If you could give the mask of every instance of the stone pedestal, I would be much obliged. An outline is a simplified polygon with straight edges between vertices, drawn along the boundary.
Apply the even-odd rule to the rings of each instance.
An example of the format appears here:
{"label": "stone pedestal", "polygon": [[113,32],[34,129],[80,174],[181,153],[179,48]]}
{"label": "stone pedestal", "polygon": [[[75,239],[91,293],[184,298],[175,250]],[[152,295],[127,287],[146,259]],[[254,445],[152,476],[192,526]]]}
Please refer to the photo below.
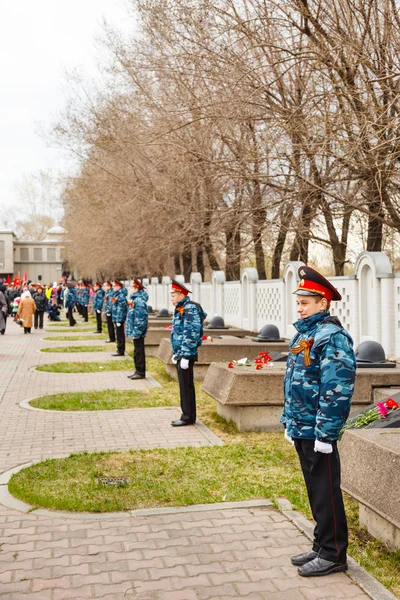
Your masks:
{"label": "stone pedestal", "polygon": [[365,526],[370,533],[388,545],[390,549],[394,551],[400,548],[400,431],[396,429],[381,429],[365,430],[349,430],[344,433],[340,446],[340,450],[342,470],[342,488],[360,503],[360,523]]}
{"label": "stone pedestal", "polygon": [[[156,327],[151,324],[149,328],[145,339],[146,353],[149,356],[156,356],[161,340],[165,338],[169,340],[171,330],[166,327]],[[248,331],[237,328],[231,328],[227,329],[204,329],[204,335],[213,337],[216,336],[225,336],[227,335],[239,338],[243,338],[250,333]]]}
{"label": "stone pedestal", "polygon": [[[203,384],[203,390],[217,401],[217,413],[228,420],[233,420],[240,430],[265,431],[283,430],[278,420],[282,411],[284,398],[283,391],[283,382],[286,363],[274,363],[274,367],[255,371],[254,367],[237,367],[230,369],[225,365],[213,363],[209,368]],[[352,411],[359,410],[374,401],[375,391],[379,385],[400,385],[400,367],[391,370],[381,369],[363,369],[358,371],[352,405]]]}
{"label": "stone pedestal", "polygon": [[[211,363],[222,362],[226,365],[228,362],[246,357],[250,360],[258,356],[259,352],[279,352],[283,353],[288,352],[288,342],[272,342],[260,343],[251,341],[250,337],[238,338],[231,336],[224,336],[220,339],[216,339],[212,342],[208,341],[204,341],[198,350],[198,362],[195,363],[194,376],[197,381],[203,381]],[[172,362],[172,347],[169,340],[162,339],[157,355],[166,365],[166,370],[172,377],[177,378],[176,369]],[[286,363],[281,363],[284,369]]]}

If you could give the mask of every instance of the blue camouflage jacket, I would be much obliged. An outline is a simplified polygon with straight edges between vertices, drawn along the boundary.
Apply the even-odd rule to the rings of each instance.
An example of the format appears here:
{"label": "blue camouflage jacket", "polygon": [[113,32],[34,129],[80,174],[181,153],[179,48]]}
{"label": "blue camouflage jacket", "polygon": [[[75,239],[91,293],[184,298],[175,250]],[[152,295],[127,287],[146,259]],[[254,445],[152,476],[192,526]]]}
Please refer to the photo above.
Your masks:
{"label": "blue camouflage jacket", "polygon": [[[281,422],[287,430],[289,436],[293,438],[316,439],[328,443],[338,439],[341,430],[349,414],[354,388],[356,365],[352,338],[335,317],[330,317],[329,312],[321,312],[297,321],[294,325],[298,332],[291,340],[284,383],[284,408],[281,418]],[[306,349],[297,354],[293,352],[302,340],[309,343],[310,366],[305,366],[304,362]]]}
{"label": "blue camouflage jacket", "polygon": [[172,324],[171,337],[171,342],[174,355],[178,358],[193,358],[197,359],[197,348],[202,344],[203,327],[203,323],[207,315],[199,304],[192,302],[188,296],[179,302],[175,308]]}
{"label": "blue camouflage jacket", "polygon": [[108,314],[112,314],[112,298],[114,294],[113,288],[105,292],[103,308],[105,313]]}
{"label": "blue camouflage jacket", "polygon": [[85,288],[81,289],[80,298],[80,304],[85,307],[88,306],[89,302],[89,296],[90,298],[89,290],[86,286]]}
{"label": "blue camouflage jacket", "polygon": [[94,298],[93,299],[93,306],[94,310],[100,310],[103,308],[104,296],[104,292],[102,289],[98,289],[95,294]]}
{"label": "blue camouflage jacket", "polygon": [[126,321],[127,311],[127,296],[128,292],[126,288],[122,288],[113,293],[112,304],[112,321],[115,323],[122,323]]}
{"label": "blue camouflage jacket", "polygon": [[133,302],[133,306],[128,308],[126,332],[126,335],[133,338],[142,337],[146,337],[148,325],[148,312],[147,307],[148,293],[144,290],[139,290],[139,291],[130,295],[130,301]]}
{"label": "blue camouflage jacket", "polygon": [[77,294],[76,289],[72,287],[73,288],[68,288],[67,293],[66,291],[65,307],[68,308],[73,308],[77,302]]}

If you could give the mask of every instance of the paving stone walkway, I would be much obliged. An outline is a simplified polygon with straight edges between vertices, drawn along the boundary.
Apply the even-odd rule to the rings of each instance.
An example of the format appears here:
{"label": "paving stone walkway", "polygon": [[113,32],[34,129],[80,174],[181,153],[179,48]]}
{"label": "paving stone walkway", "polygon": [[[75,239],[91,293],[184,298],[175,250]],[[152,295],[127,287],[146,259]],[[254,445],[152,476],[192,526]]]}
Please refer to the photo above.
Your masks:
{"label": "paving stone walkway", "polygon": [[[364,600],[368,598],[344,573],[318,579],[302,579],[290,562],[289,557],[309,548],[309,541],[291,521],[268,503],[255,502],[236,506],[222,504],[173,510],[137,511],[130,515],[73,515],[41,512],[23,513],[0,505],[0,600],[188,600],[230,600],[240,598],[248,600]],[[32,369],[35,365],[61,360],[60,356],[37,352],[48,343],[42,341],[42,331],[25,336],[20,328],[9,322],[7,332],[0,340],[0,473],[26,462],[54,456],[66,456],[72,451],[210,445],[215,441],[204,432],[205,428],[192,427],[175,429],[170,426],[170,420],[179,414],[178,409],[140,409],[79,414],[32,411],[21,408],[19,402],[35,396],[60,391],[119,389],[137,389],[144,382],[131,383],[124,372],[74,375],[66,374],[39,373]],[[93,360],[99,353],[64,355],[62,360]]]}

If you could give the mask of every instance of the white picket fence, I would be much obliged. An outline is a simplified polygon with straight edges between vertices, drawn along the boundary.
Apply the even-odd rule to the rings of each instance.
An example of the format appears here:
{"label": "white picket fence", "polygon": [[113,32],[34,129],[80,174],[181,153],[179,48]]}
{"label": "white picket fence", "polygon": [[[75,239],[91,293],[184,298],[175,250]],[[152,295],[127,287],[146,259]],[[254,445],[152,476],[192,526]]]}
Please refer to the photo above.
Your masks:
{"label": "white picket fence", "polygon": [[[243,270],[240,281],[227,282],[223,271],[212,272],[212,282],[202,282],[200,273],[192,273],[188,285],[192,291],[191,298],[202,305],[209,318],[217,314],[224,318],[227,325],[257,331],[267,324],[274,324],[279,328],[281,336],[288,338],[292,336],[294,331],[292,323],[297,320],[295,297],[293,293],[297,287],[299,262],[288,262],[285,266],[282,279],[270,280],[259,280],[257,270],[253,268],[247,268]],[[357,258],[352,276],[329,278],[342,295],[342,301],[332,303],[331,314],[338,316],[344,326],[351,334],[356,345],[365,340],[375,340],[382,344],[388,357],[400,357],[400,273],[393,274],[389,259],[385,253],[375,252],[363,252]],[[170,301],[170,277],[164,276],[161,282],[156,278],[144,280],[149,296],[149,304],[155,309],[167,308],[172,313],[173,307]],[[176,279],[183,282],[183,277],[178,275]]]}

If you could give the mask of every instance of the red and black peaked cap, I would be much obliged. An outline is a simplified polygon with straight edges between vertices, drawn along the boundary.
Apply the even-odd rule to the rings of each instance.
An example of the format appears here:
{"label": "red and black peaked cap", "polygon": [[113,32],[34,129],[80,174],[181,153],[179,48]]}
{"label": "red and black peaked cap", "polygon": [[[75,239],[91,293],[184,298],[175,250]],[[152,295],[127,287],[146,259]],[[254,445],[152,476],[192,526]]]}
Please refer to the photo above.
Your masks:
{"label": "red and black peaked cap", "polygon": [[325,297],[329,302],[334,301],[338,301],[342,299],[342,297],[336,288],[324,277],[319,273],[310,267],[306,266],[301,266],[298,270],[300,280],[297,289],[294,293],[299,295],[310,296],[318,296]]}
{"label": "red and black peaked cap", "polygon": [[145,287],[139,280],[135,278],[132,283],[133,286],[138,288],[140,290],[145,289]]}
{"label": "red and black peaked cap", "polygon": [[171,281],[171,291],[177,291],[181,293],[186,296],[187,295],[192,292],[182,284],[173,279]]}

